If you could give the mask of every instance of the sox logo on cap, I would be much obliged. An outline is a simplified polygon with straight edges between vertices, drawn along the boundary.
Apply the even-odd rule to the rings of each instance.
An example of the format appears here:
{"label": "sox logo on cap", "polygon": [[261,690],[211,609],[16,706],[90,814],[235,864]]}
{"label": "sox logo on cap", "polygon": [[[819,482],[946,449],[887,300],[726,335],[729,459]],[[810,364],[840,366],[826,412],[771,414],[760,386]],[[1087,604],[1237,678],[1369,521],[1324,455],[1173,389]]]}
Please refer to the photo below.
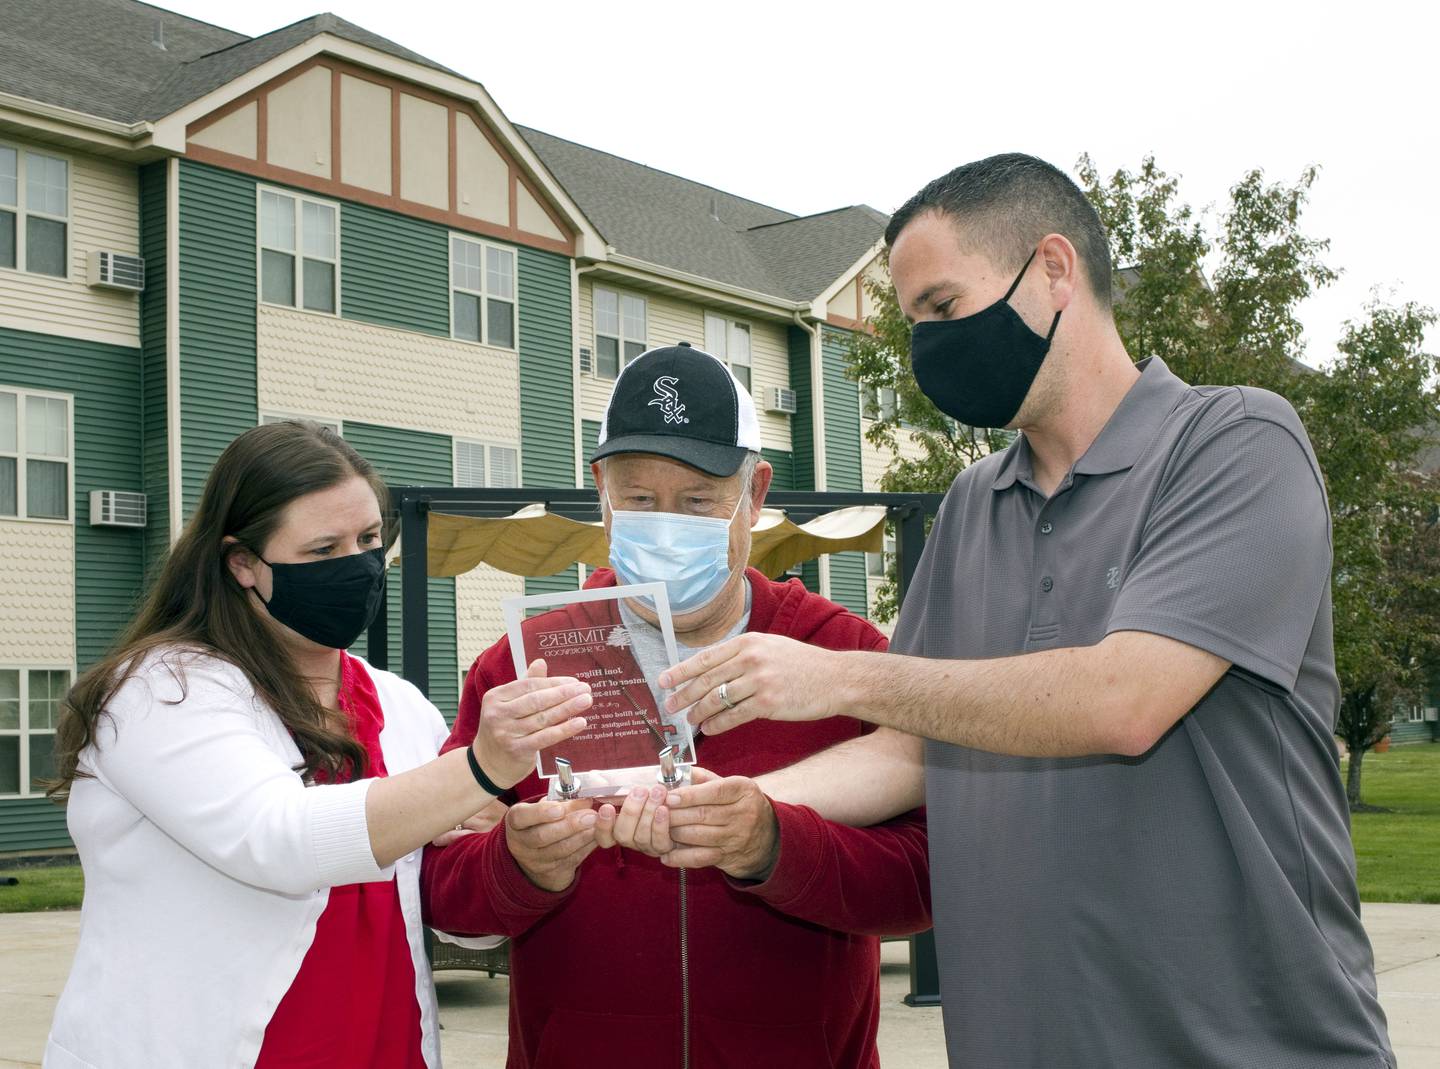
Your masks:
{"label": "sox logo on cap", "polygon": [[683,415],[687,406],[680,402],[677,388],[679,379],[674,376],[661,376],[655,380],[653,388],[657,396],[647,403],[651,406],[659,406],[667,423],[690,423],[689,419]]}

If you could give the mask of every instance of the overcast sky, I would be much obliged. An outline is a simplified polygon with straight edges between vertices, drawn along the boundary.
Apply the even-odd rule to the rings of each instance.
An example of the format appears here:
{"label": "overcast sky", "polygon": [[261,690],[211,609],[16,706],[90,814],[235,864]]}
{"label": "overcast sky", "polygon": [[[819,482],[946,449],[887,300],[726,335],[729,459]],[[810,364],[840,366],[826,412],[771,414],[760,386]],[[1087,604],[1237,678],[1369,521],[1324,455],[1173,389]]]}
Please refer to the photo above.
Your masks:
{"label": "overcast sky", "polygon": [[[1440,18],[1428,3],[1375,0],[1359,4],[1212,1],[1204,3],[922,3],[894,0],[864,4],[611,2],[405,0],[328,0],[333,13],[409,47],[483,84],[510,119],[799,214],[863,202],[890,212],[925,182],[960,163],[999,151],[1026,150],[1071,171],[1083,151],[1105,172],[1138,166],[1147,152],[1181,181],[1181,195],[1197,208],[1223,206],[1228,188],[1248,169],[1260,166],[1271,180],[1291,182],[1311,163],[1322,167],[1304,222],[1307,233],[1333,241],[1327,262],[1343,276],[1302,307],[1310,363],[1328,360],[1345,319],[1358,317],[1376,287],[1385,298],[1440,306],[1440,130],[1433,73]],[[327,0],[172,0],[164,6],[253,36],[323,10]]]}

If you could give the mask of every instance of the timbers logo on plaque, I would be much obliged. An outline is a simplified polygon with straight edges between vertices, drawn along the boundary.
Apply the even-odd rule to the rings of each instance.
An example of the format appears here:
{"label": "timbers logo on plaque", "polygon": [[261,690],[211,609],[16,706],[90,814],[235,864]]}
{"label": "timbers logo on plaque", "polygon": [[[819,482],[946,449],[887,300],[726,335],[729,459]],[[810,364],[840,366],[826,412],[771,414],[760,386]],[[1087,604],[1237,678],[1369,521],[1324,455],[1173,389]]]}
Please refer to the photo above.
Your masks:
{"label": "timbers logo on plaque", "polygon": [[693,734],[684,713],[665,714],[661,689],[640,665],[620,606],[624,599],[640,599],[654,612],[670,665],[678,660],[665,584],[650,583],[504,599],[502,606],[518,678],[524,678],[529,663],[543,658],[549,676],[572,676],[591,686],[593,705],[584,713],[588,725],[583,732],[537,755],[537,773],[549,780],[553,797],[607,797],[621,794],[636,784],[684,782],[694,758]]}

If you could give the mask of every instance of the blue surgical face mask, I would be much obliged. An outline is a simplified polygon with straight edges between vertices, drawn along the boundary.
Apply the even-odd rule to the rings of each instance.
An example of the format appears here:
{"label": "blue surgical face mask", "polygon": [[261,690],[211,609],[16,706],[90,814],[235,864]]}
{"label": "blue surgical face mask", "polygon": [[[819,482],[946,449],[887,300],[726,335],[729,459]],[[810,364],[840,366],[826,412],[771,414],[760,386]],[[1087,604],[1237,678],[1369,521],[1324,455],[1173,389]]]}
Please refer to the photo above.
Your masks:
{"label": "blue surgical face mask", "polygon": [[611,521],[609,558],[620,584],[664,582],[672,614],[684,614],[704,607],[714,600],[733,573],[729,563],[730,526],[750,495],[743,491],[729,520],[663,512],[617,510],[610,504]]}

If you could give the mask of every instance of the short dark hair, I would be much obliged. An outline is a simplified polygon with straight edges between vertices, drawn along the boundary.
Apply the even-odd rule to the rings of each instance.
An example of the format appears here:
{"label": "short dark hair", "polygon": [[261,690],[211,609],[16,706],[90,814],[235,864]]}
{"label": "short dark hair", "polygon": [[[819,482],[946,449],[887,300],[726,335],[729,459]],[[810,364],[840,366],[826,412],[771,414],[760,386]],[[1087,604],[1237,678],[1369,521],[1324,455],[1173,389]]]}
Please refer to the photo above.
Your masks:
{"label": "short dark hair", "polygon": [[981,248],[1000,268],[1017,271],[1047,233],[1060,233],[1075,246],[1091,290],[1101,307],[1111,305],[1111,263],[1107,235],[1096,211],[1072,179],[1052,164],[1023,153],[1004,153],[962,165],[926,185],[892,216],[885,233],[886,246],[892,247],[905,227],[918,216],[932,212],[948,217],[965,228]]}

